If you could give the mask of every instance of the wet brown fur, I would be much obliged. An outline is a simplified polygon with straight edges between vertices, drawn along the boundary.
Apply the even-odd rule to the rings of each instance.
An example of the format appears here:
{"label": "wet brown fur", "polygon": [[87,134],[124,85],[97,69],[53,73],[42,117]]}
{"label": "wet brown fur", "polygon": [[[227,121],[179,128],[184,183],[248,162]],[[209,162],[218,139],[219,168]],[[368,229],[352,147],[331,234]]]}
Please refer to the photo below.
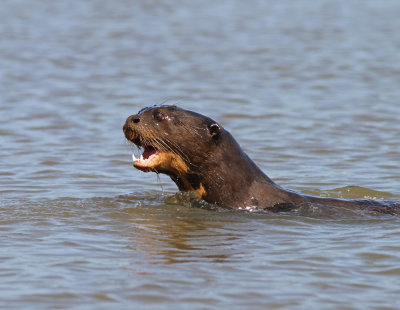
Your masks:
{"label": "wet brown fur", "polygon": [[151,146],[159,151],[159,157],[153,166],[140,169],[144,171],[152,171],[169,175],[181,191],[195,191],[201,198],[210,203],[230,208],[245,208],[251,206],[271,212],[294,210],[303,204],[314,204],[372,211],[377,213],[400,214],[400,204],[396,202],[371,200],[348,200],[316,197],[304,195],[283,189],[262,172],[250,158],[245,154],[231,134],[215,121],[200,114],[173,106],[154,106],[140,110],[138,114],[128,117],[123,128],[126,138],[140,147]]}

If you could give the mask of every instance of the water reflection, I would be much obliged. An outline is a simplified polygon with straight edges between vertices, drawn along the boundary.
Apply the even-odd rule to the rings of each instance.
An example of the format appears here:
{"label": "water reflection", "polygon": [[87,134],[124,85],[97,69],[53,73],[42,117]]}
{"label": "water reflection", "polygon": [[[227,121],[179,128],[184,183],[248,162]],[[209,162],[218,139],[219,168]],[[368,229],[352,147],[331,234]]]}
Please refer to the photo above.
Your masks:
{"label": "water reflection", "polygon": [[173,204],[164,204],[162,203],[151,207],[143,206],[143,209],[139,208],[132,209],[128,214],[133,227],[132,241],[139,247],[135,250],[141,251],[147,254],[147,258],[151,263],[172,264],[177,263],[200,262],[229,262],[235,259],[235,257],[243,253],[234,247],[235,242],[244,237],[249,231],[230,231],[226,226],[240,224],[240,219],[230,215],[227,211],[212,211]]}

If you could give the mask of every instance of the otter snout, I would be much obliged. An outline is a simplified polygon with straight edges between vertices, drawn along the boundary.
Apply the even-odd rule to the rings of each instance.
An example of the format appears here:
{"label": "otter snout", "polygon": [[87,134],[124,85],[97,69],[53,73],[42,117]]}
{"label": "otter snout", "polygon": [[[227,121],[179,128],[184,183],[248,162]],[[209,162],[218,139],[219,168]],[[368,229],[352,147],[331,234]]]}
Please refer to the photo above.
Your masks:
{"label": "otter snout", "polygon": [[123,126],[123,131],[126,138],[131,141],[135,140],[137,138],[135,132],[134,125],[140,122],[140,118],[139,115],[135,114],[137,115],[132,115],[127,118],[125,123]]}
{"label": "otter snout", "polygon": [[124,125],[123,126],[123,132],[125,133],[130,129],[130,125],[132,124],[136,124],[140,122],[140,116],[137,114],[136,114],[128,117]]}
{"label": "otter snout", "polygon": [[137,113],[136,115],[133,115],[129,117],[131,123],[139,123],[140,121],[140,117]]}
{"label": "otter snout", "polygon": [[140,122],[140,116],[137,114],[133,115],[132,115],[127,118],[125,124],[124,123],[124,128],[129,126],[132,122],[132,124],[136,124]]}

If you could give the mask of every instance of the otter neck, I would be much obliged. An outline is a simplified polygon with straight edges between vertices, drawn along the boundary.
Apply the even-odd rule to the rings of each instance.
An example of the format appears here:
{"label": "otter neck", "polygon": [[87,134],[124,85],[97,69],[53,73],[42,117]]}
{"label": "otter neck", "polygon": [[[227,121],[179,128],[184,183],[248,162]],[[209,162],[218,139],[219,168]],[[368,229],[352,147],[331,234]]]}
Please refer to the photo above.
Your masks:
{"label": "otter neck", "polygon": [[291,203],[295,201],[301,202],[302,198],[300,195],[285,190],[276,184],[256,166],[256,165],[244,152],[229,132],[224,130],[215,151],[194,174],[198,177],[198,184],[203,187],[201,192],[198,191],[202,199],[208,202],[231,208],[244,208],[252,206],[262,209],[272,208],[277,205]]}

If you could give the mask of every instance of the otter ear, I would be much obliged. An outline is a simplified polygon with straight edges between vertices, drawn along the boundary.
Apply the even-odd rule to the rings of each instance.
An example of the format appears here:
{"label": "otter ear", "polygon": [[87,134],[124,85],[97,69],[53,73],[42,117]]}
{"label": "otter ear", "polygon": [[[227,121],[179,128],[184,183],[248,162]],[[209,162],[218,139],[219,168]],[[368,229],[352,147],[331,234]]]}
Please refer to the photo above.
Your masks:
{"label": "otter ear", "polygon": [[221,131],[221,127],[216,123],[214,123],[208,126],[209,132],[211,136],[214,140],[217,140],[219,138]]}

